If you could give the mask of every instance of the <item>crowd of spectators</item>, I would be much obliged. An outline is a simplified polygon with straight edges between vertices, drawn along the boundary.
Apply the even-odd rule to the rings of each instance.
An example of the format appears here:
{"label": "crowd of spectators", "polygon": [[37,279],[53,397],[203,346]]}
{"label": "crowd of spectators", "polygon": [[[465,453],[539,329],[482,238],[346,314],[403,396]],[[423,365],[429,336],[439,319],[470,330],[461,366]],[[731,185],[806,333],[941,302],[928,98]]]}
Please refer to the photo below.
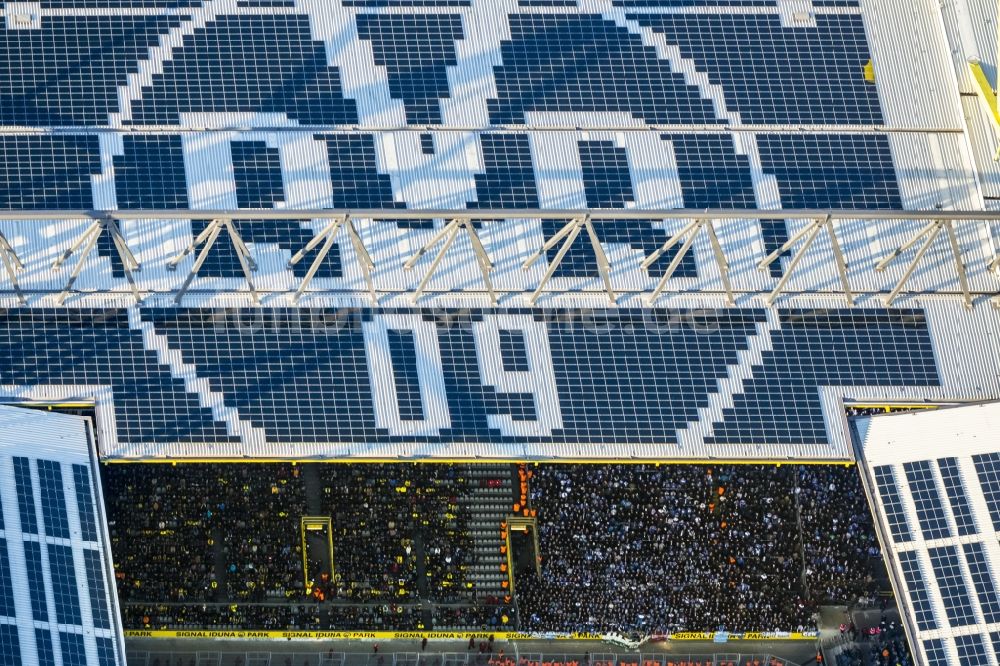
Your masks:
{"label": "crowd of spectators", "polygon": [[464,573],[472,555],[471,540],[458,501],[466,482],[457,466],[449,465],[385,465],[332,465],[320,467],[323,489],[323,511],[332,517],[334,550],[338,573],[338,596],[364,601],[385,599],[406,600],[421,595],[437,602],[471,598],[473,591]]}
{"label": "crowd of spectators", "polygon": [[107,503],[108,524],[119,598],[124,603],[135,601],[161,602],[216,601],[219,595],[214,559],[213,521],[214,509],[210,498],[216,496],[217,475],[214,469],[206,466],[185,466],[182,471],[170,465],[109,465],[104,467],[104,496]]}
{"label": "crowd of spectators", "polygon": [[[682,630],[773,631],[809,630],[815,627],[815,613],[820,602],[848,602],[867,589],[869,559],[873,542],[870,521],[863,518],[864,494],[855,470],[814,472],[800,466],[554,465],[537,467],[531,486],[531,503],[538,512],[542,561],[541,580],[531,571],[519,574],[516,585],[521,630],[656,633]],[[817,587],[818,595],[809,595],[810,585]]]}
{"label": "crowd of spectators", "polygon": [[798,475],[796,487],[801,513],[806,586],[812,599],[819,602],[846,603],[851,604],[863,599],[872,599],[879,586],[872,573],[881,563],[881,553],[875,533],[869,506],[862,490],[856,468],[847,466],[813,465],[797,467]]}
{"label": "crowd of spectators", "polygon": [[264,469],[246,465],[232,465],[235,469],[223,468],[224,475],[219,476],[220,500],[217,504],[217,527],[222,536],[226,570],[225,574],[229,601],[250,602],[300,597],[304,588],[300,536],[300,518],[305,514],[305,490],[300,478],[301,467],[285,465],[267,465]]}
{"label": "crowd of spectators", "polygon": [[[521,567],[515,582],[517,607],[476,597],[471,571],[475,553],[460,499],[469,490],[460,465],[231,464],[227,465],[106,465],[105,491],[119,593],[129,628],[368,629],[418,629],[433,626],[633,634],[666,633],[679,630],[790,631],[813,629],[817,607],[825,603],[851,603],[874,593],[873,568],[882,562],[856,469],[844,466],[544,465],[534,467],[526,497],[512,498],[511,509],[527,502],[538,519],[542,576],[538,579],[533,566]],[[307,551],[309,566],[304,572],[300,520],[312,501],[312,510],[330,518],[333,566]],[[318,572],[330,570],[337,574],[318,580]],[[312,500],[307,491],[306,475],[311,475]]]}
{"label": "crowd of spectators", "polygon": [[[484,611],[474,604],[475,589],[465,573],[475,554],[459,499],[467,484],[458,465],[306,465],[249,463],[245,464],[105,465],[104,484],[119,598],[126,607],[127,626],[163,625],[268,629],[301,626],[413,629],[420,617],[399,604],[419,601],[468,603],[468,609],[453,611],[470,623],[483,624]],[[310,567],[304,572],[300,519],[308,513],[304,469],[311,467],[322,496],[315,497],[322,515],[330,516],[333,559],[309,559]],[[332,603],[319,615],[291,610],[314,608],[317,597]]]}
{"label": "crowd of spectators", "polygon": [[499,631],[508,630],[515,626],[513,607],[500,603],[490,603],[478,605],[444,606],[435,606],[432,613],[434,627],[439,629],[462,630],[483,630],[487,629]]}
{"label": "crowd of spectators", "polygon": [[249,629],[265,631],[315,631],[335,629],[354,630],[424,630],[423,610],[419,605],[332,603],[234,603],[230,604],[127,604],[123,606],[123,623],[126,628],[153,630],[236,630]]}

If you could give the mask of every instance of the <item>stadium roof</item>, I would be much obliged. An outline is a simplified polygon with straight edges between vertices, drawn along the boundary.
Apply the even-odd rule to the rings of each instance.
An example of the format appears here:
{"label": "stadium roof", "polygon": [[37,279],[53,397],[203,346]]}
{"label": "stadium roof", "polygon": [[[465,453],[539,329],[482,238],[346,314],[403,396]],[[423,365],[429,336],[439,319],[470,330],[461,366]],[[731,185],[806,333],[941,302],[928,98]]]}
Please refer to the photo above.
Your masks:
{"label": "stadium roof", "polygon": [[86,418],[0,406],[0,661],[7,666],[27,666],[56,663],[54,655],[61,655],[61,663],[97,666],[125,666],[121,621],[113,586],[114,577],[104,515],[97,461]]}
{"label": "stadium roof", "polygon": [[1000,658],[1000,442],[1000,402],[875,416],[856,420],[861,461],[893,583],[898,594],[912,646],[929,666],[948,664],[995,664]]}
{"label": "stadium roof", "polygon": [[15,360],[0,371],[2,398],[94,403],[101,453],[110,457],[454,458],[849,459],[842,402],[1000,399],[1000,320],[991,307],[998,285],[996,132],[966,60],[977,56],[988,79],[995,78],[995,22],[985,0],[939,4],[933,0],[581,1],[356,0],[46,0],[7,4],[0,39],[0,234],[0,307],[0,352]]}

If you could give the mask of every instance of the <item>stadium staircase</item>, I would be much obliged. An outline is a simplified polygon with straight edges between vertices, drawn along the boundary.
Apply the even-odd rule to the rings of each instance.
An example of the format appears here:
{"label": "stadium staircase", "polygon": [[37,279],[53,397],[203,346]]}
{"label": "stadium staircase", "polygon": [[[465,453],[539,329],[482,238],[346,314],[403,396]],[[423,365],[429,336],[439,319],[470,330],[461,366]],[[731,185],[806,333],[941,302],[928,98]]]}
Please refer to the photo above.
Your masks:
{"label": "stadium staircase", "polygon": [[515,501],[513,480],[515,476],[510,465],[502,464],[478,464],[467,466],[463,473],[469,481],[466,494],[458,500],[467,516],[475,554],[475,563],[470,567],[469,578],[474,584],[477,600],[502,599],[508,592],[505,583],[508,579],[507,574],[503,569],[507,563],[507,558],[501,549],[504,544],[501,525],[511,513]]}

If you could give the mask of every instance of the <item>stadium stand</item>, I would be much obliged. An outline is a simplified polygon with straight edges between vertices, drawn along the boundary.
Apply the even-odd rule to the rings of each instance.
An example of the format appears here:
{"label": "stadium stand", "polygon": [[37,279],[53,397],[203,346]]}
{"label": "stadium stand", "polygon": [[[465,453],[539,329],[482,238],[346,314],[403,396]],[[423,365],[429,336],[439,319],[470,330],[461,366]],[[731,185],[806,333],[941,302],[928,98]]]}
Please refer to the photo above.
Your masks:
{"label": "stadium stand", "polygon": [[[998,552],[977,545],[988,512],[1000,526],[997,452],[884,462],[863,471],[878,519],[874,525],[858,477],[844,402],[949,402],[1000,398],[1000,318],[996,316],[998,224],[953,216],[998,209],[993,112],[977,108],[966,60],[996,51],[995,30],[966,25],[984,14],[968,0],[312,0],[42,0],[4,3],[0,61],[0,400],[92,406],[103,466],[108,535],[123,623],[129,630],[509,630],[644,634],[814,631],[821,605],[868,603],[882,584],[880,534],[897,586],[922,604],[903,609],[916,660],[895,628],[844,660],[975,664],[1000,638],[964,629],[1000,614],[995,605]],[[0,520],[4,548],[16,524],[65,541],[102,531],[102,516],[52,514],[58,468],[69,489],[67,462],[10,462],[11,481],[23,497],[35,482],[44,512],[28,515],[5,495]],[[0,663],[27,645],[26,662],[121,666],[92,633],[17,629],[0,568]],[[68,565],[62,541],[49,544],[49,570]],[[513,528],[513,519],[530,523],[537,554]],[[417,260],[435,239],[444,247],[434,260]],[[102,611],[81,603],[79,624]],[[470,224],[447,235],[452,215]],[[913,257],[912,269],[880,259]],[[973,468],[986,490],[970,492]]]}
{"label": "stadium stand", "polygon": [[[503,465],[245,464],[163,465],[117,464],[105,466],[111,533],[126,624],[132,628],[344,628],[445,629],[520,628],[527,631],[645,634],[679,631],[812,631],[819,604],[853,604],[873,597],[880,554],[855,468],[832,466],[542,465],[526,471]],[[531,566],[519,568],[511,596],[505,541],[501,537],[509,518],[529,511],[539,522],[540,579]],[[305,578],[298,518],[307,514],[332,518],[332,566],[310,556]],[[202,562],[183,576],[176,575],[180,557]],[[523,498],[512,484],[524,472]],[[430,614],[421,611],[421,599],[434,605]],[[335,576],[321,580],[317,572],[333,570]]]}

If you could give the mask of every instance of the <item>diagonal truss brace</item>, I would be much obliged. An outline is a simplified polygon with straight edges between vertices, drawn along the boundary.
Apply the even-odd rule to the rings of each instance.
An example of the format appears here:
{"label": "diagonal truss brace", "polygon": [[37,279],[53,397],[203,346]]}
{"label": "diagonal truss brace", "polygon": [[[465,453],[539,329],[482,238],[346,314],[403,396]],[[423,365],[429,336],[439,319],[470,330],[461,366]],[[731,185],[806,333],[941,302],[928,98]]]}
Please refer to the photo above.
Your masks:
{"label": "diagonal truss brace", "polygon": [[899,280],[884,302],[889,307],[898,296],[922,259],[942,230],[947,232],[965,307],[970,310],[973,306],[973,300],[970,290],[965,265],[962,259],[961,250],[952,220],[934,220],[927,224],[908,240],[877,263],[875,269],[879,272],[884,271],[891,262],[923,240],[915,255]]}
{"label": "diagonal truss brace", "polygon": [[116,250],[123,265],[124,272],[133,295],[137,303],[141,301],[141,296],[133,274],[142,268],[127,244],[125,239],[116,220],[110,216],[94,220],[67,250],[66,250],[52,263],[51,270],[59,270],[64,262],[68,259],[82,247],[83,249],[63,289],[57,299],[57,303],[62,305],[70,292],[73,285],[81,273],[86,260],[95,247],[100,235],[106,231],[110,234]]}
{"label": "diagonal truss brace", "polygon": [[487,252],[473,225],[473,219],[453,219],[440,230],[422,247],[404,263],[404,269],[412,270],[421,257],[442,241],[444,241],[437,253],[428,271],[422,279],[412,297],[414,304],[418,301],[430,280],[438,268],[445,255],[455,240],[460,230],[464,229],[467,233],[488,294],[492,304],[496,305],[498,301],[490,276],[494,265]]}
{"label": "diagonal truss brace", "polygon": [[564,239],[564,243],[550,264],[537,288],[529,298],[529,303],[534,304],[581,232],[586,231],[595,255],[598,271],[604,284],[605,289],[612,304],[616,303],[616,295],[611,283],[610,270],[610,263],[593,226],[590,214],[586,216],[572,219],[537,250],[524,262],[522,268],[527,269],[531,267],[543,253],[547,252]]}
{"label": "diagonal truss brace", "polygon": [[0,234],[0,259],[7,274],[11,281],[14,290],[17,295],[20,302],[23,306],[27,302],[17,280],[17,271],[23,270],[24,266],[15,251],[1,231]]}
{"label": "diagonal truss brace", "polygon": [[374,305],[378,306],[378,298],[374,286],[372,273],[375,269],[375,265],[356,228],[350,214],[342,217],[336,218],[321,231],[301,250],[290,259],[286,267],[290,269],[303,259],[305,255],[315,249],[321,242],[325,241],[293,296],[293,302],[297,303],[317,273],[319,268],[332,248],[337,236],[341,229],[345,229],[351,242],[360,265],[371,298]]}
{"label": "diagonal truss brace", "polygon": [[839,278],[845,297],[849,305],[854,305],[855,301],[848,277],[848,267],[838,238],[834,226],[832,216],[828,215],[822,218],[814,220],[789,238],[782,246],[772,252],[757,264],[757,268],[762,271],[775,261],[784,253],[796,245],[801,239],[805,240],[795,253],[785,271],[775,287],[766,299],[767,304],[772,306],[784,289],[792,274],[815,240],[820,232],[825,229],[829,237]]}
{"label": "diagonal truss brace", "polygon": [[707,232],[727,298],[727,302],[731,305],[735,303],[735,299],[729,275],[729,264],[718,238],[713,221],[709,219],[695,219],[667,240],[662,246],[647,257],[641,264],[643,269],[647,269],[667,251],[684,239],[683,244],[674,257],[650,297],[649,304],[654,305],[659,298],[667,283],[676,271],[684,257],[690,249],[697,237],[704,228]]}
{"label": "diagonal truss brace", "polygon": [[195,251],[199,245],[204,245],[198,255],[191,269],[174,298],[174,302],[179,304],[208,256],[210,251],[223,229],[227,231],[236,253],[246,280],[253,302],[259,304],[259,297],[251,277],[251,271],[257,269],[257,265],[231,220],[222,218],[217,218],[211,220],[204,230],[180,253],[166,263],[168,270],[176,270],[178,264],[187,256]]}

